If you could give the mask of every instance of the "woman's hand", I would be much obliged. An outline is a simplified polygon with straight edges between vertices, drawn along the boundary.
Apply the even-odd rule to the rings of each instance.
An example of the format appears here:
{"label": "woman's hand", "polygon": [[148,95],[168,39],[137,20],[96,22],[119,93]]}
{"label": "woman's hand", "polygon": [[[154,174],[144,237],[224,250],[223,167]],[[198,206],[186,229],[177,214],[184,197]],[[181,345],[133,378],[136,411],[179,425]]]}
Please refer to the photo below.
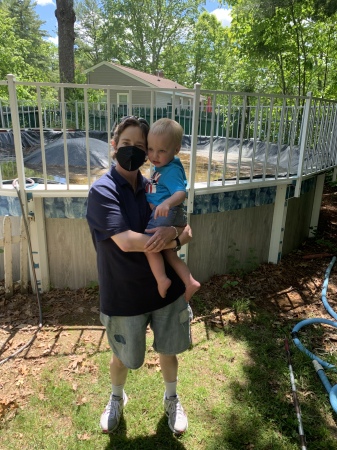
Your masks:
{"label": "woman's hand", "polygon": [[[176,241],[174,240],[176,236],[175,227],[170,226],[168,227],[160,227],[154,228],[150,230],[145,230],[146,233],[155,233],[151,237],[146,244],[144,248],[145,252],[159,252],[165,249],[172,248],[176,248]],[[192,238],[192,231],[190,226],[186,225],[184,229],[177,227],[179,235],[179,239],[182,245],[188,244]]]}
{"label": "woman's hand", "polygon": [[167,248],[168,244],[172,242],[175,237],[176,233],[174,227],[157,227],[149,230],[145,230],[145,233],[155,233],[151,237],[146,244],[144,248],[146,252],[159,252]]}

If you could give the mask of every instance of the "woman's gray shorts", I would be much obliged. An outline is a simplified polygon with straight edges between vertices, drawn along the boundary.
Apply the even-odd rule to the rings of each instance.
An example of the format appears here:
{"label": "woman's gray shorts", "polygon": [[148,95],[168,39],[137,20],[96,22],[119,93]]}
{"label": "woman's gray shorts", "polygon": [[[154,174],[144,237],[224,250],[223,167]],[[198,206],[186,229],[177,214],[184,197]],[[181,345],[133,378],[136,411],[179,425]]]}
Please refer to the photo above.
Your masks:
{"label": "woman's gray shorts", "polygon": [[136,369],[142,366],[144,361],[146,346],[146,329],[149,324],[153,331],[154,337],[153,346],[155,351],[162,354],[173,355],[183,352],[189,348],[191,344],[190,323],[193,317],[192,311],[190,307],[186,302],[182,295],[174,302],[164,307],[149,313],[133,316],[114,316],[110,317],[102,313],[100,315],[101,322],[105,327],[109,344],[113,352],[122,362],[127,367],[131,369]]}

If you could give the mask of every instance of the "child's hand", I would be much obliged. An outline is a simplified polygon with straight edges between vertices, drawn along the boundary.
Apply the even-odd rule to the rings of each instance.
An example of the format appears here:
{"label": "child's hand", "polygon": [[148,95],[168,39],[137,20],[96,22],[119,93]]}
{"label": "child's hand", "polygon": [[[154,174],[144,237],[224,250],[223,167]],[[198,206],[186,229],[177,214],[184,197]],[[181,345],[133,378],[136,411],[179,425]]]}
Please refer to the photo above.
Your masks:
{"label": "child's hand", "polygon": [[156,207],[154,218],[155,219],[158,217],[167,217],[169,213],[170,208],[168,204],[164,204],[166,203],[164,202],[162,203]]}

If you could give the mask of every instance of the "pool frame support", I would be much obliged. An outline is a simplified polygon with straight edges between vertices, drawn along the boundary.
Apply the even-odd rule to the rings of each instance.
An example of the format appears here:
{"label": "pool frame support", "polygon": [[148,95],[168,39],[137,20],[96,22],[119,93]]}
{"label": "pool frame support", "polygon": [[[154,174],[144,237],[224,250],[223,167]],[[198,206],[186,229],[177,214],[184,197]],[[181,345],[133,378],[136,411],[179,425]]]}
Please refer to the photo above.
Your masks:
{"label": "pool frame support", "polygon": [[321,205],[324,186],[325,178],[325,173],[318,175],[316,179],[316,184],[313,204],[310,224],[309,231],[309,237],[315,237],[317,230],[318,223],[319,219]]}
{"label": "pool frame support", "polygon": [[284,232],[287,213],[288,202],[286,198],[287,189],[287,185],[279,185],[277,188],[275,200],[273,219],[272,226],[270,242],[268,261],[269,262],[276,264],[281,260],[283,241]]}
{"label": "pool frame support", "polygon": [[[47,243],[43,197],[35,197],[29,193],[28,196],[28,208],[29,228],[34,264],[34,268],[37,281],[37,287],[40,292],[46,292],[50,290],[50,285],[49,264]],[[35,287],[32,285],[33,291]]]}

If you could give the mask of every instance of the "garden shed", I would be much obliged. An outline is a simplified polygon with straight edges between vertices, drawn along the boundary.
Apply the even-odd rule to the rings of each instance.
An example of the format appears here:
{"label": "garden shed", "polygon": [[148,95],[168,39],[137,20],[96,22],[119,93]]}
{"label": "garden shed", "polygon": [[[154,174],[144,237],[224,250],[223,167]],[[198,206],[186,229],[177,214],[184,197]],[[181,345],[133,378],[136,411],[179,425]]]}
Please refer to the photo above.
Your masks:
{"label": "garden shed", "polygon": [[[104,61],[86,70],[87,84],[121,86],[120,89],[115,89],[110,91],[110,102],[118,107],[126,107],[130,104],[137,105],[151,105],[151,90],[148,88],[161,88],[162,90],[156,90],[154,94],[154,106],[157,108],[166,108],[170,110],[172,108],[173,100],[172,92],[176,89],[186,89],[186,92],[177,92],[174,101],[175,108],[191,108],[193,97],[186,87],[179,84],[172,80],[165,78],[164,74],[162,70],[158,70],[155,75],[146,73],[138,70],[115,63]],[[146,89],[133,92],[127,88],[129,86],[145,87]]]}

